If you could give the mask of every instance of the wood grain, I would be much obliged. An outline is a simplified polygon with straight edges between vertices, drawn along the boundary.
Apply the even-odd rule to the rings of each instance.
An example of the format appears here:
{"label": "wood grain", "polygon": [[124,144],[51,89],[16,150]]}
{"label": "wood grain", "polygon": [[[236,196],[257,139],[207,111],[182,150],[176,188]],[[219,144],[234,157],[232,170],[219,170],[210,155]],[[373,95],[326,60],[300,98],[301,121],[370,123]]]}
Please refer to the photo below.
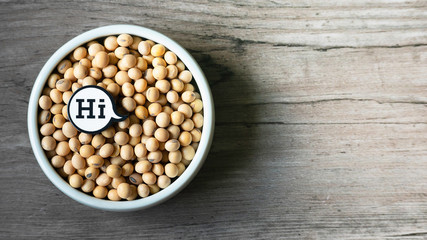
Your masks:
{"label": "wood grain", "polygon": [[[427,3],[423,1],[384,0],[304,1],[137,1],[0,1],[0,77],[0,151],[2,166],[0,170],[0,239],[110,238],[129,239],[143,238],[176,239],[421,239],[427,238],[427,78]],[[26,126],[26,113],[30,91],[38,72],[53,52],[72,37],[95,27],[118,23],[136,24],[155,29],[178,41],[198,60],[209,80],[216,103],[217,121],[214,143],[205,165],[191,184],[172,200],[150,209],[132,213],[112,213],[91,209],[75,202],[64,195],[49,182],[37,164],[30,147]]]}

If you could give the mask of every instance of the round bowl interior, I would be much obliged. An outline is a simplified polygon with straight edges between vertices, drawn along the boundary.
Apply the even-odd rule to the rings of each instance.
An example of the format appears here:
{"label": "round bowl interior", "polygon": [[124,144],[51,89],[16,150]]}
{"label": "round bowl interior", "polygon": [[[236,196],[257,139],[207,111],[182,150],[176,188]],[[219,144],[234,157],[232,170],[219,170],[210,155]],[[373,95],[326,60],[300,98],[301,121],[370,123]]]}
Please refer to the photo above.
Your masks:
{"label": "round bowl interior", "polygon": [[[45,64],[39,74],[34,84],[29,101],[28,112],[28,126],[29,136],[32,148],[38,162],[44,173],[55,186],[68,196],[77,201],[88,206],[99,209],[113,211],[130,211],[147,208],[165,201],[172,197],[184,188],[195,176],[200,169],[208,153],[212,141],[214,129],[214,108],[212,95],[207,81],[200,67],[191,55],[182,47],[177,43],[164,35],[153,30],[138,26],[130,25],[111,25],[94,29],[86,32],[70,40],[55,52]],[[201,95],[203,106],[204,122],[201,140],[193,160],[181,176],[176,179],[170,186],[153,195],[144,198],[131,201],[118,201],[118,202],[96,198],[71,187],[56,171],[51,165],[44,152],[41,146],[37,119],[38,111],[38,100],[44,87],[48,77],[56,67],[58,63],[76,48],[92,40],[112,35],[118,35],[122,33],[127,33],[131,35],[149,39],[162,44],[178,56],[192,74]]]}

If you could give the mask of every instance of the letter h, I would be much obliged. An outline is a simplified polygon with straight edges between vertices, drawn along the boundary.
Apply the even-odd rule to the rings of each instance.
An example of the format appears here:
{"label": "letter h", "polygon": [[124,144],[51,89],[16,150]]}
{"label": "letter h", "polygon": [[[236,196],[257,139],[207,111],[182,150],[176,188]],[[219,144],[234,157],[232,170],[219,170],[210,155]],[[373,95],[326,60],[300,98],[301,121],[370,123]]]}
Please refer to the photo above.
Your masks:
{"label": "letter h", "polygon": [[85,100],[83,99],[76,99],[76,101],[78,104],[79,109],[78,110],[78,116],[77,114],[76,118],[84,118],[84,115],[81,113],[84,111],[89,111],[89,115],[87,115],[87,118],[90,119],[94,119],[95,117],[95,115],[93,115],[93,104],[95,101],[95,99],[87,99],[88,104],[89,102],[89,107],[83,107],[82,104]]}

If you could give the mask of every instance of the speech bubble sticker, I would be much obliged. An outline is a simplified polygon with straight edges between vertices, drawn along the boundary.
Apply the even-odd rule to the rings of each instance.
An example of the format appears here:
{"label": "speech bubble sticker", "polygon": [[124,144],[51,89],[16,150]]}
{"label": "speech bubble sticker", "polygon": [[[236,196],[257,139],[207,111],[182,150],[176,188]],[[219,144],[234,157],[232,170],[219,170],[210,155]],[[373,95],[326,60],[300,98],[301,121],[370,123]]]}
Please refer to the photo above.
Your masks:
{"label": "speech bubble sticker", "polygon": [[112,96],[104,89],[102,87],[90,85],[82,87],[75,91],[69,100],[67,110],[68,114],[68,118],[73,125],[81,132],[92,134],[97,134],[108,128],[113,122],[119,122],[125,120],[128,116],[119,115],[116,110],[115,102]]}

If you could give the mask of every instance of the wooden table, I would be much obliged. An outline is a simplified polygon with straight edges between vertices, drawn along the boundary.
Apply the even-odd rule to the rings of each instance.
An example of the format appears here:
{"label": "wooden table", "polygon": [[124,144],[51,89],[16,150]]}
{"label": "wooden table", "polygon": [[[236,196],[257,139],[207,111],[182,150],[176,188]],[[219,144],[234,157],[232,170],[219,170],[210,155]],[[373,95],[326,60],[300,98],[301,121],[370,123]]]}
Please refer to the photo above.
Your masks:
{"label": "wooden table", "polygon": [[[256,238],[289,239],[372,239],[377,238],[412,239],[427,238],[427,1],[384,1],[380,0],[306,1],[284,1],[207,1],[167,2],[147,1],[135,3],[124,1],[45,1],[29,2],[1,1],[0,6],[0,77],[0,123],[1,127],[0,148],[1,161],[0,174],[0,239],[54,238],[129,239],[252,239]],[[51,54],[72,37],[95,27],[118,23],[135,24],[155,29],[178,41],[197,59],[209,80],[215,100],[217,120],[214,142],[206,163],[192,183],[178,195],[164,204],[142,211],[130,213],[105,212],[88,208],[70,199],[52,185],[38,166],[29,143],[26,124],[26,115],[29,95],[36,76]]]}

